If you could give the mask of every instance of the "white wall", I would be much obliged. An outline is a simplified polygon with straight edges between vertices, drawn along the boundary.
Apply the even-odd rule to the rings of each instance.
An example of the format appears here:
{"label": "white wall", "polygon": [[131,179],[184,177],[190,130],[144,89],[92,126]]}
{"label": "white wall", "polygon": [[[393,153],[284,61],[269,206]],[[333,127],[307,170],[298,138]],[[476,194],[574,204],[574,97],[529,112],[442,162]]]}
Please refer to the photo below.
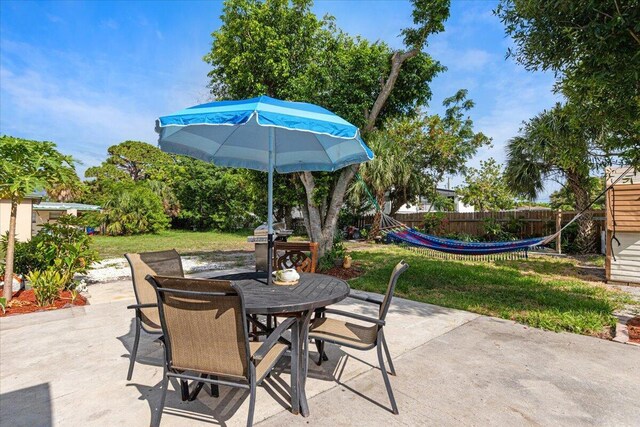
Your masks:
{"label": "white wall", "polygon": [[[31,239],[32,233],[32,199],[26,199],[18,205],[16,221],[16,239],[20,241],[27,241]],[[11,202],[8,200],[0,200],[0,234],[3,235],[9,230],[11,207]]]}

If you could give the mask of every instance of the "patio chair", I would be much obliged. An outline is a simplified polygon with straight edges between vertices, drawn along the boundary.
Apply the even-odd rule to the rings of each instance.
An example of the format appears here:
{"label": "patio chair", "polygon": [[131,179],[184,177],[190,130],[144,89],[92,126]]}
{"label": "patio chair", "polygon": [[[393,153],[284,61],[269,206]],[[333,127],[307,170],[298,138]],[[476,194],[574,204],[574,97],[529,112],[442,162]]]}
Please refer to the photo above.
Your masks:
{"label": "patio chair", "polygon": [[177,276],[184,277],[183,267],[180,256],[176,250],[163,251],[140,253],[128,253],[124,255],[130,265],[136,304],[126,307],[135,310],[135,318],[136,328],[133,348],[131,352],[127,381],[131,380],[137,353],[141,330],[149,334],[161,336],[162,332],[158,313],[156,292],[153,287],[145,278],[148,274],[155,275]]}
{"label": "patio chair", "polygon": [[408,269],[409,265],[402,261],[395,266],[391,275],[385,296],[381,301],[364,295],[353,294],[348,296],[351,298],[379,305],[379,314],[377,318],[370,317],[331,308],[325,310],[326,314],[335,314],[370,323],[371,327],[327,317],[315,318],[310,325],[309,338],[317,341],[319,350],[319,359],[317,364],[321,366],[324,356],[324,343],[329,342],[360,350],[368,350],[376,347],[380,367],[394,415],[399,413],[388,376],[383,357],[382,352],[384,350],[391,374],[395,376],[395,371],[384,335],[383,328],[385,324],[385,319],[392,299],[396,283],[400,275]]}
{"label": "patio chair", "polygon": [[174,377],[182,382],[193,381],[196,385],[188,400],[194,400],[205,382],[212,387],[212,395],[217,396],[217,385],[223,385],[248,389],[250,394],[247,426],[252,426],[257,386],[265,379],[289,347],[278,340],[295,321],[292,317],[284,321],[262,342],[249,342],[243,295],[240,289],[228,281],[221,280],[147,276],[147,280],[155,287],[158,296],[160,321],[164,335],[165,367],[162,384],[163,391],[155,425],[159,424],[165,402],[169,378]]}
{"label": "patio chair", "polygon": [[[299,272],[304,272],[315,273],[318,260],[318,242],[284,242],[274,241],[273,258],[273,265],[274,269],[287,269],[294,268]],[[284,252],[282,255],[278,256],[278,252]]]}

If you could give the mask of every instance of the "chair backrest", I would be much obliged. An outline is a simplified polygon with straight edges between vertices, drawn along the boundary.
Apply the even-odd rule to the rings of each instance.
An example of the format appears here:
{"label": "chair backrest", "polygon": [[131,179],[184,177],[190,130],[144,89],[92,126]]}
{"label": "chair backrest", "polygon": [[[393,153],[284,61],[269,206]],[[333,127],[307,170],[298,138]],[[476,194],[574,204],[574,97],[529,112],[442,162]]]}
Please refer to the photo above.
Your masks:
{"label": "chair backrest", "polygon": [[394,292],[397,281],[401,274],[409,268],[409,265],[403,260],[397,264],[393,270],[391,275],[386,293],[379,310],[379,319],[384,320],[387,314]]}
{"label": "chair backrest", "polygon": [[[128,253],[124,255],[131,267],[132,279],[136,300],[138,304],[153,304],[157,305],[157,299],[156,292],[152,285],[144,278],[148,275],[155,275],[184,277],[182,262],[180,256],[177,251],[173,250],[162,251],[141,253]],[[160,328],[159,311],[155,308],[141,308],[143,326],[150,326],[154,328]]]}
{"label": "chair backrest", "polygon": [[[285,269],[294,268],[299,272],[306,272],[315,273],[318,260],[318,242],[284,242],[276,241],[274,244],[274,268],[279,269]],[[284,254],[278,256],[278,252],[284,252]]]}
{"label": "chair backrest", "polygon": [[182,370],[190,370],[239,379],[248,379],[249,344],[244,304],[240,290],[228,281],[220,280],[167,277],[160,276],[148,276],[149,282],[153,284],[158,294],[160,320],[164,336],[167,361],[170,368]]}

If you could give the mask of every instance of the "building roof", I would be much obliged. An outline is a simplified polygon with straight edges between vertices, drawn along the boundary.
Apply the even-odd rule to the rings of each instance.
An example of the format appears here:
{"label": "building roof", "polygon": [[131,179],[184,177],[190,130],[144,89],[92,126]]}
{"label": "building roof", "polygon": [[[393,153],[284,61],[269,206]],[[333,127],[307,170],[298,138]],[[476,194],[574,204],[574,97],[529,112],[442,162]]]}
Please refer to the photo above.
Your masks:
{"label": "building roof", "polygon": [[41,202],[41,203],[34,205],[32,209],[41,211],[46,210],[69,210],[74,209],[80,211],[98,211],[102,208],[97,205],[92,205],[77,203],[70,203],[48,202]]}

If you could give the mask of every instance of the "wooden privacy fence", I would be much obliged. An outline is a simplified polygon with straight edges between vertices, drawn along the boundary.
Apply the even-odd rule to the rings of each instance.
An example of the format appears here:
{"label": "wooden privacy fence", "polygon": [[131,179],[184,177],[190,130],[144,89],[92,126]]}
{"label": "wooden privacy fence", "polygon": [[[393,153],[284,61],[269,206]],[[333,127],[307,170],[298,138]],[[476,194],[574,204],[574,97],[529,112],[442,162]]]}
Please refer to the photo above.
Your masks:
{"label": "wooden privacy fence", "polygon": [[[433,213],[429,215],[442,215],[442,221],[436,231],[438,235],[459,234],[466,234],[474,236],[481,236],[485,234],[485,225],[490,218],[504,227],[510,224],[516,225],[517,234],[520,238],[541,237],[553,234],[575,217],[576,212],[572,211],[562,212],[551,210],[522,210],[520,211],[473,212],[462,213],[458,212],[447,212]],[[394,218],[410,227],[423,229],[425,222],[425,213],[412,213],[410,214],[395,214]],[[599,236],[605,225],[605,210],[596,210],[592,211]],[[373,223],[373,214],[359,218],[356,226],[360,228]]]}

